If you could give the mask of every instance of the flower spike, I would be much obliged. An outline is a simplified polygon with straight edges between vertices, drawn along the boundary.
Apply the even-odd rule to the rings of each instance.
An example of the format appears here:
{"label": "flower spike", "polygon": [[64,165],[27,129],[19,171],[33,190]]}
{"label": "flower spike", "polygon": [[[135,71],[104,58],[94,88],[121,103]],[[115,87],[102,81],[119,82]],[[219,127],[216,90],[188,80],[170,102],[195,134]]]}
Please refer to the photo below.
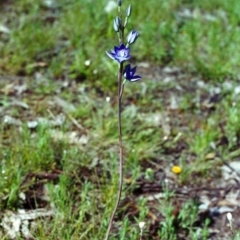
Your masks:
{"label": "flower spike", "polygon": [[[122,130],[121,132],[122,126],[122,98],[126,81],[135,82],[142,78],[141,76],[136,74],[137,66],[131,68],[131,65],[127,63],[125,65],[125,61],[129,61],[131,57],[130,52],[130,47],[137,39],[139,35],[138,31],[133,30],[129,33],[127,37],[126,42],[124,42],[125,38],[124,32],[132,12],[132,7],[130,4],[126,10],[125,20],[123,17],[122,10],[121,8],[123,0],[115,0],[117,3],[119,16],[116,16],[113,22],[113,28],[116,33],[118,37],[119,42],[119,46],[115,46],[111,51],[106,51],[106,54],[112,59],[118,62],[118,75],[117,79],[118,89],[117,94],[118,110],[117,114],[118,118],[118,126],[119,148],[119,181],[117,197],[115,205],[111,215],[105,237],[105,240],[109,240],[109,237],[114,220],[116,213],[118,209],[121,198],[121,196],[123,189],[123,180],[124,182],[123,169],[124,164],[123,155],[123,151]],[[140,228],[140,239],[142,239],[144,225],[145,223],[141,221]]]}

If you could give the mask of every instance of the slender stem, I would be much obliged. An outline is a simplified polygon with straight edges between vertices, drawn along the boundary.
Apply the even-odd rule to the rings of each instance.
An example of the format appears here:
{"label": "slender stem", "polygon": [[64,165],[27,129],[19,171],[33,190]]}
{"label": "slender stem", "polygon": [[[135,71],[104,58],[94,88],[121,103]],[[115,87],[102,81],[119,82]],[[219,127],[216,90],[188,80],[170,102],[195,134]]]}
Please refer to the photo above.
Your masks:
{"label": "slender stem", "polygon": [[[122,136],[122,132],[121,113],[121,101],[124,88],[124,84],[122,83],[123,69],[123,62],[119,64],[118,79],[118,126],[119,146],[119,182],[118,189],[117,198],[114,209],[111,216],[106,234],[105,239],[106,240],[110,239],[109,238],[109,235],[111,230],[114,218],[115,215],[121,198],[123,182],[123,151]],[[124,34],[124,27],[123,27],[120,32],[119,37],[119,42],[120,46],[123,42]],[[122,19],[122,13],[120,9],[119,10],[120,16]]]}
{"label": "slender stem", "polygon": [[123,63],[120,63],[120,65],[118,75],[118,125],[119,145],[119,178],[118,193],[116,202],[115,207],[112,213],[109,223],[105,238],[105,240],[108,240],[111,229],[113,223],[114,217],[118,208],[121,197],[123,181],[123,152],[122,137],[122,133],[121,114],[121,100],[123,92],[124,86],[122,83],[123,65]]}

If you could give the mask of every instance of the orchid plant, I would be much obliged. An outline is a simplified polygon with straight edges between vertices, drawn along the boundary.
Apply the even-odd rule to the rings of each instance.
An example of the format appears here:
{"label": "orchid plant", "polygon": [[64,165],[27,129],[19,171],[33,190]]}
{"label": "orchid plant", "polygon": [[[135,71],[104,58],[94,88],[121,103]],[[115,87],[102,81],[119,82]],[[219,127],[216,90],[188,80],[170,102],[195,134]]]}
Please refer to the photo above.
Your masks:
{"label": "orchid plant", "polygon": [[132,68],[130,63],[124,64],[131,59],[130,50],[130,45],[134,43],[137,39],[139,35],[138,31],[133,30],[127,35],[126,44],[124,42],[124,32],[128,22],[130,15],[131,17],[132,7],[133,6],[129,5],[126,11],[126,16],[123,24],[122,19],[122,13],[121,8],[122,4],[122,0],[117,0],[119,16],[121,17],[117,16],[113,21],[113,27],[118,36],[119,42],[119,46],[114,46],[114,49],[109,52],[105,53],[112,59],[118,62],[119,66],[118,73],[118,124],[119,146],[119,182],[117,198],[114,210],[113,211],[109,223],[105,238],[105,240],[108,240],[112,226],[113,222],[121,197],[123,181],[123,152],[122,135],[121,112],[121,101],[124,88],[126,81],[134,82],[140,80],[141,76],[136,74],[137,67],[136,66]]}

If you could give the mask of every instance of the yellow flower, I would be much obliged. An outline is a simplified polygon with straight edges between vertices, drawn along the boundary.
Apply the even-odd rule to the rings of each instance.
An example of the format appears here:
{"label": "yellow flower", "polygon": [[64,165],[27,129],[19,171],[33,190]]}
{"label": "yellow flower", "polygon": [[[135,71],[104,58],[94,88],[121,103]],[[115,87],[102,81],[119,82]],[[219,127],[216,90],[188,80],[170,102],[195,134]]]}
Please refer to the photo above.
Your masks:
{"label": "yellow flower", "polygon": [[176,174],[182,173],[180,172],[182,171],[181,167],[177,166],[173,166],[172,168],[172,172]]}

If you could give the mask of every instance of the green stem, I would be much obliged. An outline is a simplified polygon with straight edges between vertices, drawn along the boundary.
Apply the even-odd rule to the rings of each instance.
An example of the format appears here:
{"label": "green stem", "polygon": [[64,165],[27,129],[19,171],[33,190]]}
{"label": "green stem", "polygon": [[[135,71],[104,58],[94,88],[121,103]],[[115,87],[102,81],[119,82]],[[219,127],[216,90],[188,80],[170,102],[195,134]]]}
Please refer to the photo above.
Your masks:
{"label": "green stem", "polygon": [[[107,240],[109,239],[109,235],[111,230],[114,218],[115,215],[121,198],[123,182],[123,151],[122,136],[122,132],[121,113],[121,101],[124,88],[124,85],[122,81],[123,73],[123,62],[119,64],[118,79],[118,126],[119,146],[119,181],[117,197],[116,203],[109,222],[108,228],[106,233],[105,240]],[[124,26],[119,33],[119,42],[120,46],[123,42],[124,36]],[[120,17],[122,18],[122,14],[119,8]]]}
{"label": "green stem", "polygon": [[118,125],[119,145],[119,178],[118,193],[116,203],[110,219],[107,231],[105,238],[105,240],[108,240],[111,229],[113,223],[114,217],[116,213],[121,198],[123,182],[123,153],[122,134],[121,114],[121,101],[124,88],[124,86],[122,83],[123,67],[123,63],[120,63],[120,65],[118,75]]}

